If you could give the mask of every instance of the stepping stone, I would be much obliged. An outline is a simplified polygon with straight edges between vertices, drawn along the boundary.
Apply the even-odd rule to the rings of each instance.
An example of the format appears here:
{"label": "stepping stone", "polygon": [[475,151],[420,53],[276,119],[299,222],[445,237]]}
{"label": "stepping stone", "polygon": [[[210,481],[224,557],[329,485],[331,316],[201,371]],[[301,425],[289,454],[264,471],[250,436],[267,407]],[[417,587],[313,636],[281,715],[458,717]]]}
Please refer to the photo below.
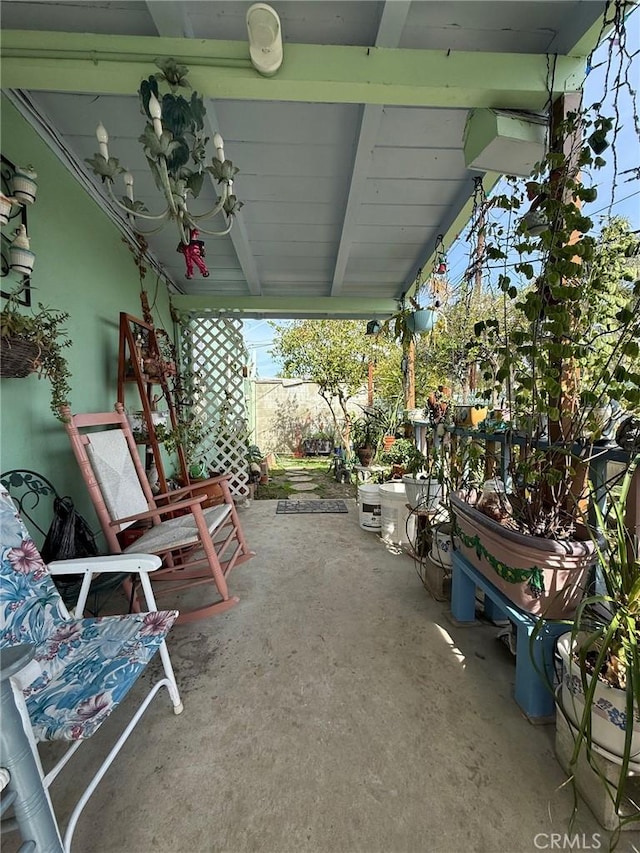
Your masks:
{"label": "stepping stone", "polygon": [[293,483],[304,483],[313,482],[313,478],[309,475],[291,475],[286,478]]}
{"label": "stepping stone", "polygon": [[312,482],[304,482],[299,483],[292,483],[292,488],[297,492],[309,492],[314,490],[317,484]]}

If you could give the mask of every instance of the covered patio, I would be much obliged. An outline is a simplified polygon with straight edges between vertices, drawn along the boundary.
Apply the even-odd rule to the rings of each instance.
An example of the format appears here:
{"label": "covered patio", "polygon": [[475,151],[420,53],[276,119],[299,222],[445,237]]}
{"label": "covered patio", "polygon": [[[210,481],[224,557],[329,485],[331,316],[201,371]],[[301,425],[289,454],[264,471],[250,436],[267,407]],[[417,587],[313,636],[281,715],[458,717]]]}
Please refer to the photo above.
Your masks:
{"label": "covered patio", "polygon": [[[64,402],[75,413],[111,412],[116,401],[131,409],[140,405],[132,384],[124,389],[119,316],[138,317],[165,332],[185,364],[192,356],[183,331],[191,323],[207,324],[207,361],[223,348],[210,329],[229,327],[224,343],[238,339],[244,318],[387,320],[401,308],[468,222],[478,181],[487,194],[507,169],[528,175],[554,104],[563,111],[578,101],[589,54],[608,31],[610,3],[573,0],[278,2],[283,39],[283,67],[263,77],[251,61],[245,18],[250,3],[178,0],[43,2],[4,0],[2,11],[2,127],[3,193],[18,170],[38,172],[38,196],[18,213],[36,258],[31,276],[8,261],[15,222],[3,226],[3,305],[19,287],[19,310],[31,315],[41,303],[65,314],[70,391]],[[398,853],[606,848],[609,836],[581,801],[572,825],[573,792],[555,757],[553,727],[529,724],[513,700],[515,662],[487,619],[463,628],[425,590],[411,556],[360,527],[355,501],[346,514],[278,516],[274,501],[261,500],[237,510],[254,558],[230,572],[229,589],[241,604],[214,617],[175,626],[167,638],[185,713],[175,717],[166,701],[155,701],[83,812],[74,837],[73,851],[138,853],[187,850],[227,853]],[[155,58],[185,63],[191,85],[205,98],[207,144],[223,151],[241,171],[220,183],[207,173],[198,199],[187,199],[193,217],[215,207],[232,188],[245,205],[217,222],[234,226],[220,238],[199,234],[206,245],[206,276],[184,264],[185,247],[197,238],[170,205],[163,226],[140,242],[134,210],[156,212],[164,203],[138,135],[145,129],[136,89],[156,71]],[[96,531],[99,524],[47,383],[31,372],[2,382],[2,469],[36,470],[69,496]],[[51,789],[56,816],[64,824],[93,771],[125,724],[116,712]],[[86,163],[99,151],[106,164],[115,157],[113,186]],[[215,378],[222,391],[240,359],[240,344]],[[133,702],[161,668],[155,659],[126,699]],[[629,853],[640,847],[640,833],[625,832],[617,849]],[[199,593],[192,590],[170,606],[191,605]],[[502,121],[520,127],[515,139],[506,140]],[[41,751],[45,765],[58,755],[48,743]],[[20,848],[15,834],[5,849]]]}
{"label": "covered patio", "polygon": [[[409,556],[389,550],[375,534],[361,530],[353,501],[348,515],[275,515],[276,501],[258,501],[242,516],[247,536],[258,555],[231,576],[242,605],[210,624],[201,622],[174,628],[168,641],[186,711],[174,718],[165,700],[153,703],[140,729],[88,805],[76,831],[74,848],[97,853],[182,850],[338,853],[349,851],[411,853],[418,850],[526,853],[551,848],[551,833],[577,835],[605,849],[608,836],[582,802],[573,829],[567,827],[573,796],[554,754],[554,726],[532,726],[522,715],[512,697],[516,667],[490,622],[458,629],[450,623],[448,603],[436,603],[424,589]],[[59,782],[53,796],[63,818],[85,783],[82,767]],[[120,729],[115,714],[101,737],[86,745],[88,765]],[[631,853],[639,834],[626,832],[619,849]]]}

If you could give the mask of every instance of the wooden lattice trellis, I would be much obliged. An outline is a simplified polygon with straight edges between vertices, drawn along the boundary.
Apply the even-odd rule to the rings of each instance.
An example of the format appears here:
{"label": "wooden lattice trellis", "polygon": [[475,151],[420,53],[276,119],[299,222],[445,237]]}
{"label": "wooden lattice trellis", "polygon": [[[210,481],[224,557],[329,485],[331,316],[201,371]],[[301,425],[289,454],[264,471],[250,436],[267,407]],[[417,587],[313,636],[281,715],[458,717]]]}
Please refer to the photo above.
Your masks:
{"label": "wooden lattice trellis", "polygon": [[249,436],[243,370],[248,360],[242,334],[242,323],[240,319],[192,316],[183,326],[182,341],[182,361],[196,376],[196,386],[193,415],[202,419],[212,431],[201,445],[202,457],[210,470],[223,471],[231,475],[231,491],[235,496],[246,497],[250,494],[247,453]]}

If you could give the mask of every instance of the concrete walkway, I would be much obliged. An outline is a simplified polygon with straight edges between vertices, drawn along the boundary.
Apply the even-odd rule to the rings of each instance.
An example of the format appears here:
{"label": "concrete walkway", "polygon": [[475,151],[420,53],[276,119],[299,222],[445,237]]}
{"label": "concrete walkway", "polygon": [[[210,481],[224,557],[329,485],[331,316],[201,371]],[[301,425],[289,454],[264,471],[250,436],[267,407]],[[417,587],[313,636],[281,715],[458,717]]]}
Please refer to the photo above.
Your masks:
{"label": "concrete walkway", "polygon": [[[258,501],[242,514],[245,531],[258,556],[234,571],[229,586],[242,602],[227,614],[174,629],[168,641],[186,709],[181,717],[174,717],[163,694],[156,700],[81,817],[72,848],[79,853],[175,853],[180,850],[225,853],[524,853],[551,848],[549,833],[566,833],[571,797],[553,753],[553,727],[533,727],[523,719],[511,697],[515,666],[492,626],[454,628],[447,619],[447,605],[434,602],[423,589],[409,556],[391,553],[374,534],[361,530],[353,501],[348,515],[275,515],[276,501]],[[124,723],[119,713],[82,749],[54,786],[54,799],[64,815],[82,789],[87,761],[104,752]],[[583,805],[572,833],[598,833],[604,850],[608,838]],[[626,833],[618,849],[622,853],[640,847],[638,833]]]}

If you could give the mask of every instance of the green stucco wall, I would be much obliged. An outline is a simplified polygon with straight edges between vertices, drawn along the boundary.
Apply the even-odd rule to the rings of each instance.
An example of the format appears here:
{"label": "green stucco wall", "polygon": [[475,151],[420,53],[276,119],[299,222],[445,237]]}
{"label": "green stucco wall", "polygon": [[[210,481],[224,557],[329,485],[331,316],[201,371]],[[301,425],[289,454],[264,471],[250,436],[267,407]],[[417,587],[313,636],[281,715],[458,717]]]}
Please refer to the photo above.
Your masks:
{"label": "green stucco wall", "polygon": [[[7,100],[3,98],[1,104],[1,148],[3,155],[17,165],[32,164],[38,173],[38,194],[36,203],[28,209],[29,236],[36,259],[32,280],[34,301],[70,313],[67,326],[73,345],[67,352],[72,378],[71,410],[82,412],[110,411],[116,401],[119,317],[120,310],[141,316],[138,273],[130,253],[116,228]],[[26,379],[0,379],[0,466],[2,471],[15,468],[28,468],[45,474],[62,494],[69,494],[95,530],[97,524],[63,426],[49,410],[50,384],[32,375]],[[167,287],[160,282],[154,312],[157,325],[167,328],[170,316]],[[147,286],[154,298],[155,276],[148,275]]]}

